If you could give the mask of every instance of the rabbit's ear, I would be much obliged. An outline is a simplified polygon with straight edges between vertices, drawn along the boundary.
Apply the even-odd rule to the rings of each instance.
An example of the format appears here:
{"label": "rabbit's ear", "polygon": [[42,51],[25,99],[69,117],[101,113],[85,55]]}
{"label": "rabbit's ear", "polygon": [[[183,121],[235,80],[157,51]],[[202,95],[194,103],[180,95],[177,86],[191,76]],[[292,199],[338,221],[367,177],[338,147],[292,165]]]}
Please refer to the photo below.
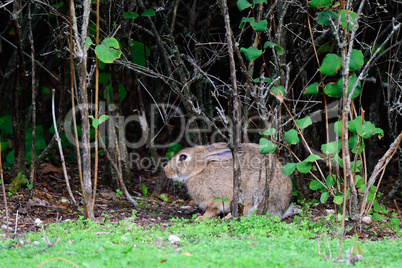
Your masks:
{"label": "rabbit's ear", "polygon": [[212,152],[206,153],[204,156],[204,161],[207,162],[213,162],[211,161],[219,162],[227,160],[232,159],[232,153],[230,149],[228,148],[226,149],[219,150]]}

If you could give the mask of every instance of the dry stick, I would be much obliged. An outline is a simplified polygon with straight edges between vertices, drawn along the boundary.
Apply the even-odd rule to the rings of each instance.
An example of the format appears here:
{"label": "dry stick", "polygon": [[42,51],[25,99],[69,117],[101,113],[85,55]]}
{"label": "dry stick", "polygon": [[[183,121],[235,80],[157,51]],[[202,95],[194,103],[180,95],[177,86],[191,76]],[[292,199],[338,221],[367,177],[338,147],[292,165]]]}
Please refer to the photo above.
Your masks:
{"label": "dry stick", "polygon": [[70,0],[69,3],[70,4],[69,11],[69,15],[70,43],[70,82],[71,92],[72,110],[73,124],[75,139],[77,155],[77,162],[78,166],[79,176],[81,187],[83,193],[82,194],[84,202],[85,205],[86,203],[86,198],[84,192],[83,181],[82,172],[81,153],[80,155],[77,127],[75,112],[75,108],[74,87],[74,79],[73,56],[73,29],[72,16],[75,15],[73,7],[73,0]]}
{"label": "dry stick", "polygon": [[[47,246],[47,247],[39,251],[39,253],[43,253],[44,252],[48,249],[55,246],[60,241],[60,237],[56,237],[53,241],[54,242],[50,242],[50,241],[44,229],[43,224],[41,227],[45,242],[46,242]],[[56,227],[57,229],[57,224]]]}
{"label": "dry stick", "polygon": [[[29,31],[28,35],[31,48],[31,54],[32,70],[31,79],[32,85],[31,83],[32,89],[32,105],[31,109],[32,115],[32,144],[31,163],[31,167],[30,182],[33,186],[33,191],[36,187],[36,169],[35,162],[36,140],[36,98],[35,75],[35,57],[34,52],[35,54],[33,35],[32,31],[31,6],[31,2],[28,5],[28,25]],[[34,194],[34,191],[30,192]]]}
{"label": "dry stick", "polygon": [[[349,201],[350,207],[350,216],[353,217],[353,202],[357,197],[356,188],[354,187],[353,174],[352,176],[348,140],[348,116],[347,114],[350,110],[350,106],[349,97],[351,101],[352,94],[348,96],[348,90],[349,82],[348,78],[349,72],[349,66],[357,29],[357,22],[366,0],[362,0],[356,14],[356,17],[352,23],[352,30],[350,36],[348,31],[349,27],[349,20],[348,9],[346,9],[346,16],[347,24],[343,31],[344,35],[344,42],[348,41],[347,45],[340,45],[340,50],[343,51],[342,56],[343,70],[342,68],[343,89],[342,102],[343,106],[342,113],[342,130],[341,134],[342,152],[344,183],[342,225],[341,238],[339,250],[338,259],[342,258],[342,252],[344,237],[345,226],[347,185],[349,179],[350,197]],[[344,9],[343,2],[341,4],[343,10]],[[349,40],[345,40],[348,36]],[[346,4],[349,5],[349,0]],[[339,42],[339,37],[336,37]]]}
{"label": "dry stick", "polygon": [[[106,157],[114,170],[117,174],[117,177],[120,184],[122,188],[124,194],[128,201],[136,207],[138,206],[138,203],[132,198],[127,189],[125,186],[122,176],[122,174],[120,166],[118,167],[110,155],[110,154],[105,145],[102,138],[99,139],[100,144],[104,150]],[[118,143],[116,146],[116,150],[118,158],[117,162],[118,161],[120,164],[120,155],[118,145],[119,147]],[[115,139],[116,141],[117,144],[117,139]]]}
{"label": "dry stick", "polygon": [[65,179],[68,192],[70,196],[70,198],[75,206],[79,209],[78,205],[72,193],[69,182],[69,178],[67,172],[65,163],[64,154],[63,155],[61,140],[58,133],[55,115],[55,107],[54,103],[55,93],[55,89],[53,89],[52,92],[52,113],[53,123],[55,131],[56,139],[58,144],[60,156],[62,164],[63,172]]}
{"label": "dry stick", "polygon": [[3,169],[2,165],[1,150],[1,139],[0,141],[0,173],[2,188],[3,195],[5,208],[6,216],[6,227],[7,225],[6,237],[9,237],[9,219],[8,208],[6,196],[4,180]]}
{"label": "dry stick", "polygon": [[18,212],[19,212],[17,208],[16,216],[15,225],[14,236],[16,234],[18,225],[18,221],[19,217],[18,216]]}
{"label": "dry stick", "polygon": [[400,219],[401,216],[399,207],[395,199],[394,198],[394,203],[396,207],[398,216]]}
{"label": "dry stick", "polygon": [[240,136],[241,126],[239,121],[240,117],[241,104],[239,100],[238,90],[237,85],[236,70],[235,65],[233,46],[233,35],[230,23],[229,13],[226,0],[221,0],[220,3],[221,12],[223,16],[226,30],[225,33],[228,46],[228,50],[232,87],[233,111],[232,109],[233,131],[233,143],[230,145],[233,157],[233,181],[234,185],[233,190],[233,217],[238,217],[238,204],[240,200],[242,203],[242,195],[240,186],[241,182],[241,173],[239,161],[239,156]]}
{"label": "dry stick", "polygon": [[[96,126],[95,131],[95,154],[94,181],[94,185],[92,203],[92,207],[94,207],[95,202],[97,185],[98,177],[98,128]],[[98,118],[98,103],[99,81],[99,60],[97,54],[96,56],[96,62],[95,83],[95,120],[99,119]],[[97,0],[96,3],[97,4],[96,11],[97,16],[96,21],[96,45],[99,45],[99,0]]]}

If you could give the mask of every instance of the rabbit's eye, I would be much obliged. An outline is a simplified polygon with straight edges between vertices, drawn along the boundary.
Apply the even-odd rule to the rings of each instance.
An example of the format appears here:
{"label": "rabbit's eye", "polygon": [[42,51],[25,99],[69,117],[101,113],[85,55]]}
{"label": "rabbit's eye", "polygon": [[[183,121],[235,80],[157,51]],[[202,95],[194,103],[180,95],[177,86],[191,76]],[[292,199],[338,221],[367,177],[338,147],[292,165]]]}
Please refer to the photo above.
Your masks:
{"label": "rabbit's eye", "polygon": [[179,161],[185,161],[187,158],[187,156],[183,154],[179,156]]}

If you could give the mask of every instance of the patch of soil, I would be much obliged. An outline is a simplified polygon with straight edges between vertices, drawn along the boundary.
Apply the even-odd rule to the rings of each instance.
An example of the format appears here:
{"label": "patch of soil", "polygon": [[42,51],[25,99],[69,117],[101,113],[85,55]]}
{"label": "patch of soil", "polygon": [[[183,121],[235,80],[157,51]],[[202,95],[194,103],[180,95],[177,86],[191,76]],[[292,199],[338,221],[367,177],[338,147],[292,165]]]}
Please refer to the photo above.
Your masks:
{"label": "patch of soil", "polygon": [[[180,188],[167,178],[161,195],[151,195],[152,191],[156,182],[156,177],[148,176],[141,176],[142,180],[133,194],[133,198],[140,204],[137,208],[127,201],[123,195],[118,195],[114,189],[103,186],[98,182],[95,205],[95,220],[102,222],[107,218],[111,223],[116,223],[133,215],[133,209],[136,216],[133,222],[142,226],[151,226],[157,224],[168,224],[171,218],[192,218],[194,214],[202,214],[195,203],[190,199],[184,187]],[[37,231],[39,228],[37,223],[51,224],[57,221],[75,220],[82,215],[70,202],[62,170],[49,164],[38,171],[35,190],[29,190],[23,185],[16,194],[8,195],[10,185],[13,178],[11,171],[4,171],[6,193],[9,218],[9,233],[13,236],[20,236],[27,232]],[[78,176],[70,178],[70,184],[74,197],[79,205],[83,208],[83,200]],[[3,194],[0,190],[0,208],[2,216],[1,226],[4,234],[6,230],[6,213]],[[142,196],[143,186],[147,189],[147,197]],[[69,174],[79,174],[70,168]]]}

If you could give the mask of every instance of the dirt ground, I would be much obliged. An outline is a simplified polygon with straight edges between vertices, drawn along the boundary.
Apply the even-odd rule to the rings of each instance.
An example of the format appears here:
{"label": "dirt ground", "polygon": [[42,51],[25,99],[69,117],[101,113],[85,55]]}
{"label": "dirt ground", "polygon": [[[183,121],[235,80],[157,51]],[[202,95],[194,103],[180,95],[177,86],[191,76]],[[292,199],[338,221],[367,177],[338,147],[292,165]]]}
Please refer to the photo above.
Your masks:
{"label": "dirt ground", "polygon": [[[184,187],[179,187],[166,178],[163,188],[162,195],[151,195],[156,182],[156,177],[151,174],[141,175],[142,180],[136,188],[137,192],[133,194],[134,199],[139,203],[139,207],[135,208],[121,195],[116,197],[116,190],[101,185],[97,191],[95,207],[95,217],[98,222],[102,222],[107,218],[113,223],[117,223],[121,220],[131,217],[134,208],[136,212],[135,223],[144,227],[159,224],[169,224],[171,217],[191,219],[194,214],[202,214],[202,212],[189,197]],[[7,201],[9,217],[9,233],[12,238],[24,235],[23,233],[40,230],[37,225],[38,219],[46,225],[57,221],[74,220],[81,215],[70,203],[63,175],[62,169],[46,163],[37,173],[37,188],[33,191],[22,186],[17,195],[7,197]],[[396,238],[395,234],[389,228],[386,221],[377,221],[379,222],[363,223],[360,229],[350,235],[356,235],[361,239],[379,240],[385,238]],[[311,219],[316,222],[327,216],[326,209],[334,209],[329,206],[320,206],[311,208]],[[82,198],[78,176],[72,175],[70,183],[75,199],[82,205]],[[2,233],[6,232],[6,216],[2,191],[0,195],[0,209],[2,213]],[[13,176],[11,171],[4,171],[5,183],[7,194]],[[402,196],[398,194],[398,199],[391,203],[385,205],[391,211],[399,212],[394,203],[402,204]],[[294,216],[283,219],[288,223],[294,221]],[[142,185],[147,189],[147,197],[143,196]],[[69,174],[79,174],[73,169],[69,169]],[[399,220],[402,220],[399,213]]]}

